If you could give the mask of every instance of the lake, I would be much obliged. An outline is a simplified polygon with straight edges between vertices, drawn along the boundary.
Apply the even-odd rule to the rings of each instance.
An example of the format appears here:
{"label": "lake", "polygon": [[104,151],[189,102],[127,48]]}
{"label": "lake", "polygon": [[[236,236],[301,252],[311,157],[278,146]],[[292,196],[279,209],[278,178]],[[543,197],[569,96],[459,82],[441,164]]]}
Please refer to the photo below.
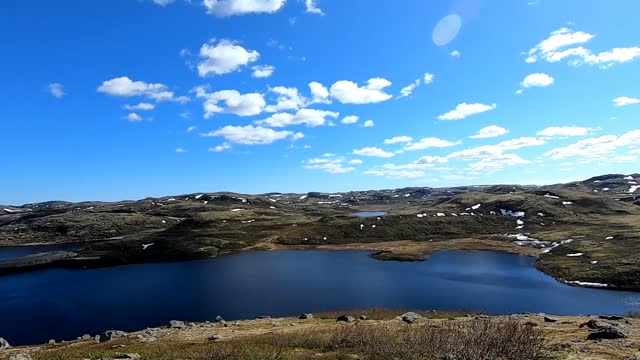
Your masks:
{"label": "lake", "polygon": [[369,212],[357,212],[352,214],[352,216],[359,217],[381,217],[387,214],[387,212],[381,211],[376,212],[372,211],[367,211]]}
{"label": "lake", "polygon": [[269,315],[273,317],[295,315],[305,312],[379,307],[447,310],[470,309],[498,313],[543,312],[554,314],[619,314],[640,310],[640,293],[570,287],[562,284],[533,268],[534,258],[495,252],[446,251],[433,254],[428,262],[406,262],[378,261],[369,257],[367,251],[256,251],[226,255],[211,259],[185,262],[131,265],[89,270],[49,269],[0,277],[0,335],[13,344],[43,343],[52,338],[58,340],[73,339],[86,333],[96,334],[108,329],[129,331],[167,324],[171,320],[200,321],[213,320],[218,314],[229,320]]}

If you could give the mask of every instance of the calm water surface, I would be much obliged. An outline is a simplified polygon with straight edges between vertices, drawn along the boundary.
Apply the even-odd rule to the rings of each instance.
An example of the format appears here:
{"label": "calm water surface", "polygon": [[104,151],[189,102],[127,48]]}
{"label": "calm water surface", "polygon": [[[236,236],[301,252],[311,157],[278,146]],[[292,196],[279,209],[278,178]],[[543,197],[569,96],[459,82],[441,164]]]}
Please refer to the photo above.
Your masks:
{"label": "calm water surface", "polygon": [[11,259],[33,254],[50,251],[73,251],[79,248],[77,245],[56,245],[52,246],[35,246],[13,247],[0,247],[0,260]]}
{"label": "calm water surface", "polygon": [[387,214],[387,212],[381,211],[379,212],[361,212],[353,213],[352,216],[361,217],[376,217],[383,216]]}
{"label": "calm water surface", "polygon": [[529,312],[544,312],[554,314],[620,314],[633,310],[640,311],[640,293],[611,291],[571,287],[561,284],[533,268],[534,258],[504,253],[448,251],[434,254],[428,262],[407,262],[377,261],[367,256],[369,251],[259,251],[234,254],[201,261],[134,265],[88,270],[51,269],[0,277],[0,336],[15,344],[43,343],[52,338],[57,340],[72,339],[85,333],[95,334],[108,329],[116,329],[128,331],[167,324],[169,320],[201,321],[212,320],[217,314],[229,319],[252,318],[260,315],[281,316],[317,311],[377,307],[431,309],[473,309],[496,313]]}

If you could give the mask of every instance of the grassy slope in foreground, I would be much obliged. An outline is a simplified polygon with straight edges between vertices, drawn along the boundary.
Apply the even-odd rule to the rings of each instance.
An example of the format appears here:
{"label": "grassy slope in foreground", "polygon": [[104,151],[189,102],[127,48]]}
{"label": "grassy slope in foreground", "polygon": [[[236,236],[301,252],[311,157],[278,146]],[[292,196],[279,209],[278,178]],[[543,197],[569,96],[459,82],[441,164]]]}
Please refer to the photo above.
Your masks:
{"label": "grassy slope in foreground", "polygon": [[[422,317],[412,324],[407,324],[395,318],[403,311],[371,310],[316,314],[313,319],[282,318],[238,321],[223,326],[219,323],[188,324],[185,328],[155,328],[129,334],[111,341],[99,343],[92,339],[0,351],[0,360],[18,354],[28,354],[34,360],[111,359],[128,354],[133,358],[168,360],[181,359],[202,360],[231,359],[422,359],[430,360],[453,359],[473,360],[477,359],[530,360],[542,359],[593,360],[626,360],[640,354],[637,350],[640,346],[639,319],[626,319],[606,322],[626,333],[628,338],[597,341],[585,340],[592,331],[578,325],[595,318],[585,317],[553,317],[554,322],[546,322],[542,315],[518,315],[498,317],[441,312],[418,312]],[[357,319],[364,315],[367,320],[356,320],[352,323],[337,323],[335,319],[342,314],[350,314]]]}

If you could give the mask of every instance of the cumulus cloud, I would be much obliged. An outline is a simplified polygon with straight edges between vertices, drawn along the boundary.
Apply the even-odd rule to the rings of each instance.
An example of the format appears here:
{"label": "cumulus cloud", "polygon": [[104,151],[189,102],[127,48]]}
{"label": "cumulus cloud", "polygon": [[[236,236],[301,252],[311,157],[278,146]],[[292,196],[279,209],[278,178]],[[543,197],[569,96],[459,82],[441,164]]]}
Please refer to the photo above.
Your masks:
{"label": "cumulus cloud", "polygon": [[555,148],[544,153],[544,155],[555,159],[562,159],[570,157],[599,158],[607,158],[608,155],[619,148],[640,145],[640,130],[632,130],[620,136],[614,135],[606,135],[585,139],[569,145],[562,147]]}
{"label": "cumulus cloud", "polygon": [[184,153],[187,151],[183,148],[179,148],[181,147],[175,149],[176,154],[177,153]]}
{"label": "cumulus cloud", "polygon": [[324,15],[324,13],[317,5],[317,0],[305,0],[306,12],[309,13],[320,15]]}
{"label": "cumulus cloud", "polygon": [[55,97],[58,98],[62,98],[65,94],[63,85],[59,83],[49,83],[47,87],[50,94]]}
{"label": "cumulus cloud", "polygon": [[542,139],[530,137],[522,137],[515,139],[507,140],[494,145],[486,145],[477,147],[454,152],[447,156],[448,160],[455,159],[465,161],[476,161],[467,166],[467,171],[480,171],[482,170],[493,171],[501,169],[506,166],[511,166],[531,163],[530,161],[522,158],[518,155],[506,152],[528,147],[544,145],[545,141]]}
{"label": "cumulus cloud", "polygon": [[150,103],[142,102],[139,103],[135,105],[124,105],[124,109],[135,111],[135,110],[142,111],[149,111],[154,109],[155,105]]}
{"label": "cumulus cloud", "polygon": [[362,126],[366,128],[368,127],[372,127],[376,125],[375,124],[373,120],[366,120],[363,124]]}
{"label": "cumulus cloud", "polygon": [[302,95],[300,95],[297,88],[293,87],[277,86],[273,88],[270,88],[270,92],[277,94],[277,103],[274,105],[270,105],[265,108],[265,111],[270,112],[276,112],[282,110],[296,110],[302,107],[304,107],[307,101]]}
{"label": "cumulus cloud", "polygon": [[621,107],[624,106],[640,103],[640,99],[631,97],[621,96],[623,97],[619,97],[612,100],[615,106]]}
{"label": "cumulus cloud", "polygon": [[329,111],[303,108],[299,110],[294,114],[286,113],[277,113],[264,120],[261,120],[254,122],[258,125],[262,125],[272,127],[285,127],[295,125],[306,125],[309,127],[315,127],[327,124],[327,118],[337,118],[340,113]]}
{"label": "cumulus cloud", "polygon": [[365,156],[376,157],[389,158],[394,156],[394,153],[385,151],[379,148],[375,147],[365,147],[365,148],[353,150],[353,154],[356,155]]}
{"label": "cumulus cloud", "polygon": [[447,157],[435,156],[424,156],[420,158],[414,163],[422,165],[432,165],[445,163],[449,162]]}
{"label": "cumulus cloud", "polygon": [[355,115],[348,115],[350,116],[346,116],[340,121],[344,124],[353,124],[359,121],[359,117]]}
{"label": "cumulus cloud", "polygon": [[363,163],[363,161],[359,159],[353,159],[349,161],[348,160],[348,164],[355,165],[359,165]]}
{"label": "cumulus cloud", "polygon": [[431,148],[441,148],[454,146],[460,144],[460,142],[452,142],[438,138],[432,137],[425,137],[416,142],[408,143],[403,149],[409,151],[417,150],[421,150]]}
{"label": "cumulus cloud", "polygon": [[542,41],[530,50],[525,61],[528,63],[533,63],[539,60],[543,60],[552,63],[567,59],[570,65],[576,66],[584,64],[593,65],[597,65],[603,68],[607,68],[616,64],[629,62],[640,56],[640,47],[616,48],[606,51],[595,53],[583,46],[592,39],[595,35],[580,31],[576,31],[566,28],[562,28],[552,32],[548,38]]}
{"label": "cumulus cloud", "polygon": [[384,143],[390,145],[390,144],[403,143],[407,143],[412,141],[413,140],[412,137],[406,136],[397,136],[395,137],[394,137],[387,139],[384,140]]}
{"label": "cumulus cloud", "polygon": [[[327,173],[334,174],[341,174],[351,172],[355,170],[355,168],[350,166],[345,166],[346,159],[343,157],[336,157],[332,154],[328,154],[331,156],[324,156],[321,158],[314,158],[304,161],[304,168],[311,170],[321,170]],[[357,164],[353,160],[348,162],[348,164]]]}
{"label": "cumulus cloud", "polygon": [[231,40],[225,39],[218,41],[212,39],[207,43],[203,44],[200,50],[200,56],[201,60],[197,67],[199,76],[203,77],[226,74],[239,70],[240,68],[258,60],[261,54],[254,50],[248,50]]}
{"label": "cumulus cloud", "polygon": [[438,116],[438,119],[443,120],[460,120],[472,115],[478,114],[492,110],[496,108],[496,104],[487,105],[480,103],[476,103],[470,104],[466,103],[462,103],[458,105],[457,104],[456,108],[442,115]]}
{"label": "cumulus cloud", "polygon": [[140,122],[143,120],[141,116],[140,116],[136,113],[130,113],[122,118],[130,122]]}
{"label": "cumulus cloud", "polygon": [[266,105],[263,94],[257,93],[252,93],[242,94],[235,90],[224,90],[208,93],[205,87],[197,87],[192,91],[196,93],[196,97],[205,99],[203,106],[205,113],[205,118],[209,118],[219,113],[228,113],[240,116],[252,116],[262,113]]}
{"label": "cumulus cloud", "polygon": [[424,74],[423,79],[425,85],[431,84],[435,78],[435,75],[427,72],[427,73]]}
{"label": "cumulus cloud", "polygon": [[211,152],[222,152],[226,150],[230,149],[233,147],[228,143],[226,142],[224,143],[208,149]]}
{"label": "cumulus cloud", "polygon": [[176,0],[152,0],[152,2],[163,7],[173,3]]}
{"label": "cumulus cloud", "polygon": [[468,137],[471,138],[475,139],[482,138],[490,138],[499,136],[504,135],[508,133],[508,130],[502,127],[494,125],[493,125],[482,128],[476,134]]}
{"label": "cumulus cloud", "polygon": [[461,56],[461,52],[457,50],[455,50],[450,53],[450,54],[452,57],[459,58]]}
{"label": "cumulus cloud", "polygon": [[98,87],[97,91],[103,93],[114,96],[125,97],[132,97],[139,96],[148,98],[157,101],[155,102],[172,101],[183,103],[189,101],[189,98],[185,96],[176,96],[173,91],[169,91],[166,85],[159,83],[149,83],[142,81],[134,81],[127,77],[118,77],[103,82],[102,85]]}
{"label": "cumulus cloud", "polygon": [[420,79],[416,79],[415,81],[408,85],[402,88],[400,92],[400,96],[398,97],[405,97],[410,96],[413,92],[414,89],[420,85]]}
{"label": "cumulus cloud", "polygon": [[421,170],[407,170],[385,169],[373,169],[362,172],[366,175],[381,176],[392,178],[417,178],[425,176],[425,172]]}
{"label": "cumulus cloud", "polygon": [[267,78],[271,76],[274,72],[275,71],[275,67],[271,65],[256,65],[251,68],[253,70],[252,75],[252,77],[257,78]]}
{"label": "cumulus cloud", "polygon": [[275,130],[259,126],[255,127],[251,125],[243,126],[230,126],[230,125],[209,133],[201,134],[201,136],[208,137],[224,137],[228,142],[247,145],[270,144],[276,141],[288,138],[295,140],[302,138],[304,135],[301,133],[295,133],[291,131],[275,131]]}
{"label": "cumulus cloud", "polygon": [[498,170],[508,166],[527,164],[531,163],[531,161],[524,159],[518,155],[510,153],[506,154],[496,154],[483,158],[476,162],[470,164],[467,169],[472,171],[493,170]]}
{"label": "cumulus cloud", "polygon": [[554,126],[543,129],[536,134],[540,136],[551,137],[560,137],[583,136],[588,134],[595,129],[590,128],[575,126]]}
{"label": "cumulus cloud", "polygon": [[310,103],[323,103],[327,104],[332,102],[329,99],[329,90],[325,86],[318,82],[313,81],[308,84],[312,97]]}
{"label": "cumulus cloud", "polygon": [[391,85],[391,82],[382,78],[372,78],[368,80],[366,85],[360,86],[352,81],[342,80],[338,81],[332,85],[329,91],[331,96],[342,103],[349,104],[362,104],[382,102],[390,99],[392,96],[384,92],[383,89]]}
{"label": "cumulus cloud", "polygon": [[223,17],[238,15],[244,15],[254,13],[274,13],[279,11],[285,4],[286,0],[204,0],[203,3],[208,13],[216,16]]}
{"label": "cumulus cloud", "polygon": [[554,78],[544,73],[534,73],[526,76],[524,80],[521,83],[522,87],[526,88],[535,87],[545,87],[554,84]]}

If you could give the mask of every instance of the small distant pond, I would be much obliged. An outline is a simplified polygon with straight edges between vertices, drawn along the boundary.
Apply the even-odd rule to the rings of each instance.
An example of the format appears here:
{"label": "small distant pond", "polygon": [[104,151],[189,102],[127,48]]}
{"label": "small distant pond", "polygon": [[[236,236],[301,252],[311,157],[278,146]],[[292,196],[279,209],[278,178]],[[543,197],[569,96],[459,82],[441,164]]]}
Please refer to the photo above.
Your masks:
{"label": "small distant pond", "polygon": [[53,338],[57,340],[73,339],[84,334],[96,334],[111,329],[129,331],[165,325],[171,320],[198,321],[212,320],[219,314],[229,320],[257,317],[261,315],[280,316],[294,316],[304,312],[369,308],[374,307],[447,310],[472,309],[498,314],[526,312],[542,312],[559,315],[582,314],[623,314],[630,311],[640,311],[640,293],[571,287],[560,283],[532,267],[535,258],[505,253],[482,251],[447,251],[434,253],[427,262],[379,261],[371,258],[368,251],[290,251],[282,250],[237,253],[204,260],[181,262],[130,265],[96,269],[48,269],[0,277],[0,335],[14,345],[44,343]]}
{"label": "small distant pond", "polygon": [[33,254],[45,252],[56,251],[74,251],[79,249],[79,245],[53,245],[51,246],[34,246],[12,247],[0,247],[0,260],[4,260],[17,258]]}
{"label": "small distant pond", "polygon": [[357,212],[352,214],[352,216],[361,217],[378,217],[383,216],[387,214],[388,213],[383,211],[380,211],[376,212]]}

